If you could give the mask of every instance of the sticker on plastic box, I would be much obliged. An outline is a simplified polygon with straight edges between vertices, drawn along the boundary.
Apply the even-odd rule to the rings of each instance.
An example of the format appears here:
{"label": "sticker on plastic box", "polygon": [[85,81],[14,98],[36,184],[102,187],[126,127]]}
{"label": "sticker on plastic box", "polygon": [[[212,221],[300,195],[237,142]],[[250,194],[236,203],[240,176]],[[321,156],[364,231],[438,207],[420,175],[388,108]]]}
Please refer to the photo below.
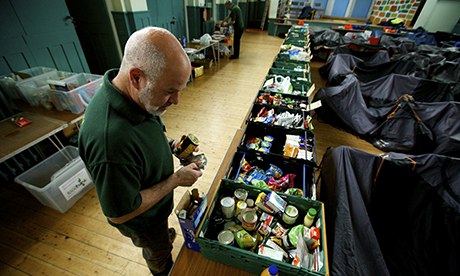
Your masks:
{"label": "sticker on plastic box", "polygon": [[59,187],[60,192],[62,193],[66,200],[69,200],[80,193],[84,188],[92,182],[86,170],[87,169],[82,169],[62,184]]}

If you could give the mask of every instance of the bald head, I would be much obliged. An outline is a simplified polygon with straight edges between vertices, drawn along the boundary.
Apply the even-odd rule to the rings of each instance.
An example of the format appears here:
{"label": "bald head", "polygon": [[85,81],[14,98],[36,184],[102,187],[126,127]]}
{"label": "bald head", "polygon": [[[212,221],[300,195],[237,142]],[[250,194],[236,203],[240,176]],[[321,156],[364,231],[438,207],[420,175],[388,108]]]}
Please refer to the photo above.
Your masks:
{"label": "bald head", "polygon": [[190,62],[189,61],[187,55],[178,41],[168,30],[156,27],[146,27],[132,34],[126,43],[122,62],[120,68],[120,73],[125,73],[132,67],[140,68],[143,71],[154,80],[161,77],[161,73],[167,64],[175,64],[175,66]]}
{"label": "bald head", "polygon": [[154,115],[160,115],[165,112],[168,106],[179,102],[179,92],[185,88],[191,72],[190,60],[179,42],[170,32],[164,29],[155,27],[147,27],[136,32],[131,35],[126,44],[124,54],[119,72],[116,77],[111,82],[121,93],[135,102],[142,108]]}

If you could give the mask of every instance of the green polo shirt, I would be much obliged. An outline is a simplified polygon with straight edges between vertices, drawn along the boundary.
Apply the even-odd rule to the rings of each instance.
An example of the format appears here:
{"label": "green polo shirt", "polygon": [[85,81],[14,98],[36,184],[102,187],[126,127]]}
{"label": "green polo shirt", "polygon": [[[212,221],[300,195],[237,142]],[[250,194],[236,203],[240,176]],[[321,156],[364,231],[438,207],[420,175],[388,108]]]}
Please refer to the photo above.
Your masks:
{"label": "green polo shirt", "polygon": [[236,30],[240,29],[238,30],[244,29],[244,23],[240,7],[239,6],[234,4],[232,8],[230,13],[231,21],[235,21],[234,28]]}
{"label": "green polo shirt", "polygon": [[[102,210],[107,217],[119,217],[127,214],[137,209],[141,204],[142,199],[139,191],[153,186],[166,179],[174,172],[174,167],[172,153],[168,143],[160,117],[149,114],[129,99],[125,97],[112,85],[111,81],[117,74],[118,70],[110,70],[104,75],[103,84],[90,103],[85,112],[85,117],[79,135],[79,153],[91,175],[96,188]],[[173,208],[173,191],[152,208],[135,218],[123,224],[111,224],[124,230],[134,233],[142,233],[157,222],[167,219]]]}

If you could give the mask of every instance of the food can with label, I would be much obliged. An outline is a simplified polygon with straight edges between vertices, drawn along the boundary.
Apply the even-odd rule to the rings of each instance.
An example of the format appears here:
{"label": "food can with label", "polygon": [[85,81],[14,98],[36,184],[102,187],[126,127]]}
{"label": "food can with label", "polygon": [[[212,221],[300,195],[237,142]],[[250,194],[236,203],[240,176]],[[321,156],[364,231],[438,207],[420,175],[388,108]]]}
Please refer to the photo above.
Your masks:
{"label": "food can with label", "polygon": [[179,158],[182,159],[186,159],[192,155],[192,154],[199,145],[199,139],[192,134],[189,134],[183,138],[179,143],[175,151],[175,155]]}

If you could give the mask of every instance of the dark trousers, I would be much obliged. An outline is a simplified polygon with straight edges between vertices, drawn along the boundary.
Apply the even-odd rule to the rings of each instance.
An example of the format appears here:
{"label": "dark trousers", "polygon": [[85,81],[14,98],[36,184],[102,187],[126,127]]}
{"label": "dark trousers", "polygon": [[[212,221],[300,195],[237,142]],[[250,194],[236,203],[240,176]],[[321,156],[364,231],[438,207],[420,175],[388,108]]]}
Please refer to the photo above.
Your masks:
{"label": "dark trousers", "polygon": [[234,39],[233,46],[234,47],[233,52],[233,56],[235,57],[239,57],[240,47],[240,41],[244,31],[244,29],[235,29],[234,35]]}
{"label": "dark trousers", "polygon": [[150,270],[153,275],[167,275],[172,267],[173,264],[171,250],[172,252],[172,244],[170,240],[168,228],[168,222],[167,220],[163,222],[159,222],[146,232],[141,234],[134,234],[120,230],[119,231],[125,236],[130,238],[135,246],[142,248],[143,252],[143,256]]}

